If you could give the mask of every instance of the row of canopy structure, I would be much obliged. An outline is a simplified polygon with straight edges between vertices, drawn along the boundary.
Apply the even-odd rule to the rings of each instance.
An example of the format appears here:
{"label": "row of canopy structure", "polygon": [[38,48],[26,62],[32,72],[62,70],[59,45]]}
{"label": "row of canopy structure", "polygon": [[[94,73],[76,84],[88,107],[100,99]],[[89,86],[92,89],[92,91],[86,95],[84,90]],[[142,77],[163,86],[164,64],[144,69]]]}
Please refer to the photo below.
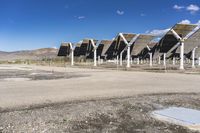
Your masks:
{"label": "row of canopy structure", "polygon": [[78,57],[83,56],[87,59],[94,59],[94,66],[97,66],[97,59],[107,60],[115,60],[120,61],[120,66],[125,59],[127,63],[127,67],[130,67],[131,62],[134,58],[139,65],[141,59],[149,58],[149,65],[152,66],[153,64],[153,60],[158,60],[159,65],[162,59],[164,67],[167,59],[172,59],[174,65],[176,60],[180,60],[180,69],[184,69],[184,63],[185,59],[192,59],[192,67],[195,68],[195,61],[198,59],[200,66],[200,29],[197,25],[189,24],[176,24],[166,33],[161,37],[149,34],[120,33],[112,40],[102,40],[88,39],[84,39],[76,44],[68,43],[62,43],[58,52],[58,56],[71,56],[71,65],[74,66],[74,57]]}

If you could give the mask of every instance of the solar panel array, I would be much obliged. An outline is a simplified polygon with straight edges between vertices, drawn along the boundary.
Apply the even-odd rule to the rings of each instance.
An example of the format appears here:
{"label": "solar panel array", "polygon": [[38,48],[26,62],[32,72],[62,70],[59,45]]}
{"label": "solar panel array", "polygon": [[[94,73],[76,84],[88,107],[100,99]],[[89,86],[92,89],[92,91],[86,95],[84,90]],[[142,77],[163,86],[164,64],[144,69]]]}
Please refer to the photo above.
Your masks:
{"label": "solar panel array", "polygon": [[70,53],[70,44],[68,43],[62,43],[60,47],[58,52],[58,56],[68,56]]}
{"label": "solar panel array", "polygon": [[[198,25],[186,24],[177,24],[174,26],[162,37],[160,39],[157,43],[152,40],[154,40],[156,36],[152,35],[148,35],[142,34],[138,36],[137,35],[138,34],[130,33],[124,33],[122,34],[128,43],[132,40],[135,39],[134,41],[131,45],[130,47],[131,49],[130,53],[133,58],[138,57],[148,57],[148,53],[152,51],[154,58],[161,56],[165,53],[170,57],[170,56],[174,56],[179,53],[179,42],[180,40],[176,37],[172,31],[173,30],[182,38],[188,37],[189,33],[191,33],[197,26]],[[118,35],[112,40],[102,40],[97,47],[97,57],[99,56],[103,59],[108,59],[106,60],[114,59],[118,56],[123,52],[123,59],[125,59],[127,55],[127,45],[126,43],[120,35]],[[92,59],[94,56],[94,48],[92,45],[91,40],[93,39],[83,39],[82,41],[76,44],[74,51],[74,55],[75,57],[84,56],[89,59]],[[186,53],[191,51],[194,47],[199,46],[200,46],[200,29],[193,34],[186,40],[185,41],[185,51]],[[58,55],[59,56],[68,56],[70,53],[70,48],[68,44],[66,43],[67,44],[62,43],[59,50]],[[97,44],[97,40],[94,40],[95,45]],[[200,54],[200,49],[199,52]]]}

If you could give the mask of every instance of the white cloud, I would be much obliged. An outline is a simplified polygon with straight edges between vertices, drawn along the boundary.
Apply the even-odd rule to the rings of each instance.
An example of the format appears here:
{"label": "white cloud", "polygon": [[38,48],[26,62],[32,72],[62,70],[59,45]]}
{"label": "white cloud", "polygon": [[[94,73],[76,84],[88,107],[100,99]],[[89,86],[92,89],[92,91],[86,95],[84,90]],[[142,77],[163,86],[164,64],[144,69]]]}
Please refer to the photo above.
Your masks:
{"label": "white cloud", "polygon": [[183,20],[180,22],[178,23],[183,24],[191,24],[191,21],[186,19],[184,20]]}
{"label": "white cloud", "polygon": [[170,29],[169,28],[167,29],[160,30],[156,29],[151,31],[147,31],[146,33],[151,34],[157,36],[162,36],[167,33]]}
{"label": "white cloud", "polygon": [[199,22],[195,23],[200,26],[200,20],[197,21]]}
{"label": "white cloud", "polygon": [[186,10],[189,11],[190,11],[191,14],[193,14],[200,10],[200,7],[197,5],[192,4],[188,6],[187,6]]}
{"label": "white cloud", "polygon": [[117,10],[116,13],[119,15],[124,15],[124,11]]}
{"label": "white cloud", "polygon": [[186,8],[183,6],[175,5],[174,4],[173,9],[180,10]]}
{"label": "white cloud", "polygon": [[[191,24],[193,23],[189,20],[187,19],[183,20],[179,23],[182,24]],[[199,25],[200,27],[200,20],[199,20],[195,23],[192,24],[194,24]]]}
{"label": "white cloud", "polygon": [[57,47],[55,46],[51,47],[54,49],[57,49]]}
{"label": "white cloud", "polygon": [[78,16],[78,19],[85,19],[85,16]]}

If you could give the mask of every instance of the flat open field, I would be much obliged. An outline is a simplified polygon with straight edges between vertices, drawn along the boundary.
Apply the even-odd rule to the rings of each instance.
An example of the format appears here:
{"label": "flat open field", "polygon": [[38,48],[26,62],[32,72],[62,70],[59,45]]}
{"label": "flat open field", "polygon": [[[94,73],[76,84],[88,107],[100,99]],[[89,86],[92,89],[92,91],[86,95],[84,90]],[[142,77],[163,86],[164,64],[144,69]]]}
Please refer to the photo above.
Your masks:
{"label": "flat open field", "polygon": [[157,121],[150,117],[149,112],[157,109],[164,108],[168,106],[182,106],[200,109],[199,105],[200,101],[199,89],[200,83],[200,76],[197,74],[163,73],[124,71],[98,69],[64,68],[54,67],[7,65],[0,65],[0,132],[85,132],[168,132],[193,132],[182,127]]}

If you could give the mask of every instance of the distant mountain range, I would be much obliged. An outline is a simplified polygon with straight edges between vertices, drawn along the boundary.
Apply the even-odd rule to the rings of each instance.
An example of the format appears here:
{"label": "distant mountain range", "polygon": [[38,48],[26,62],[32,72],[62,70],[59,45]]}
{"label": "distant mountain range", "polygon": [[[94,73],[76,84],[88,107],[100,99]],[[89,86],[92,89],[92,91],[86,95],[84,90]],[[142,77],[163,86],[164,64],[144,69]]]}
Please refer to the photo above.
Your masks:
{"label": "distant mountain range", "polygon": [[40,48],[42,49],[30,50],[26,50],[18,51],[8,52],[0,51],[0,61],[6,61],[19,60],[17,59],[21,60],[25,60],[27,59],[34,60],[40,60],[46,58],[53,58],[57,57],[57,55],[58,49],[52,48]]}

